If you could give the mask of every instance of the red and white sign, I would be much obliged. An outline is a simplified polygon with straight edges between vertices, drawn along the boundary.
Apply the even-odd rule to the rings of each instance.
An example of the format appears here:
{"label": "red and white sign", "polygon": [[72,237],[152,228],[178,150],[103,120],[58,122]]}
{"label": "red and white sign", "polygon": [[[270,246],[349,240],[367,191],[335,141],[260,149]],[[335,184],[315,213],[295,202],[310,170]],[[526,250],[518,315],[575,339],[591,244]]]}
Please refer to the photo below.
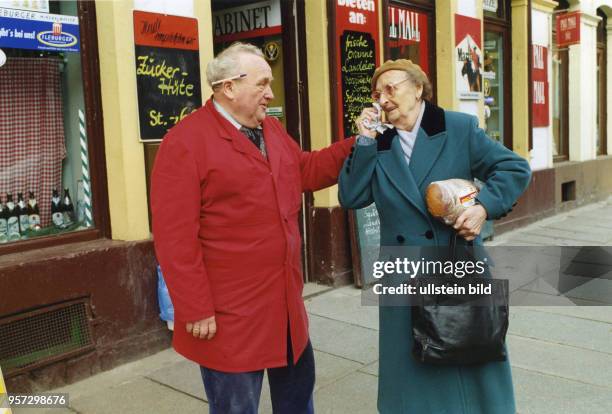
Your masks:
{"label": "red and white sign", "polygon": [[336,111],[337,115],[335,133],[339,140],[355,134],[356,130],[354,121],[364,107],[371,105],[370,88],[371,77],[376,67],[380,65],[379,48],[378,2],[373,0],[335,0],[335,18],[334,51],[336,65],[335,70]]}
{"label": "red and white sign", "polygon": [[476,100],[481,98],[482,94],[482,75],[483,67],[481,25],[481,21],[478,19],[457,14],[455,18],[456,79],[457,91],[460,99],[471,100]]}
{"label": "red and white sign", "polygon": [[560,47],[580,43],[580,12],[573,12],[571,13],[560,14],[556,16],[557,45]]}
{"label": "red and white sign", "polygon": [[274,35],[282,33],[281,18],[281,9],[280,0],[269,0],[221,10],[213,13],[214,42],[219,43],[230,42],[257,37]]}
{"label": "red and white sign", "polygon": [[429,75],[429,61],[428,50],[429,46],[428,31],[428,15],[410,9],[393,5],[388,7],[387,47],[391,50],[390,54],[392,59],[405,58],[409,59],[416,63],[422,68],[425,73]]}
{"label": "red and white sign", "polygon": [[546,47],[538,45],[532,45],[532,86],[533,94],[532,99],[533,127],[544,127],[549,125],[549,95],[548,72],[548,51]]}

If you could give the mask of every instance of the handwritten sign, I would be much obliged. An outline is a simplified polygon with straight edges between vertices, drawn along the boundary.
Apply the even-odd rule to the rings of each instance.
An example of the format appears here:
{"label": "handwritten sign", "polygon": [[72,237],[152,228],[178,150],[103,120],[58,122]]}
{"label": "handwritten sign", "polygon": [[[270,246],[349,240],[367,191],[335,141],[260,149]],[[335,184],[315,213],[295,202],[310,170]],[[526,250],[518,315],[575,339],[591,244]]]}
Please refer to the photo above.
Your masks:
{"label": "handwritten sign", "polygon": [[335,69],[334,78],[336,106],[336,129],[337,139],[341,139],[355,134],[354,120],[365,106],[371,106],[370,89],[371,76],[379,63],[378,48],[379,43],[378,38],[379,34],[377,1],[369,0],[336,0],[333,19],[335,23],[335,36],[336,40],[334,54]]}
{"label": "handwritten sign", "polygon": [[199,53],[197,19],[138,11],[134,11],[135,58],[141,141],[160,141],[171,127],[202,105],[200,79]]}
{"label": "handwritten sign", "polygon": [[351,31],[346,31],[342,34],[340,43],[341,47],[341,77],[343,104],[343,128],[344,136],[350,136],[358,133],[355,123],[355,119],[359,116],[364,107],[371,105],[371,88],[370,84],[372,76],[376,67],[375,44],[374,40],[370,34]]}

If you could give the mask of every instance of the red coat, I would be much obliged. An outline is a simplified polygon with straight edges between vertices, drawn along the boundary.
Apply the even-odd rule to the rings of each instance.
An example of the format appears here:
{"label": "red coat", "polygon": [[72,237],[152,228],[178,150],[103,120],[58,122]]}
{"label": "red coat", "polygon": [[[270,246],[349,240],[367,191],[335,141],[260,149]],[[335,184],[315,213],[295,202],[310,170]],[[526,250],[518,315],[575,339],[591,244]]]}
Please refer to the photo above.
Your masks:
{"label": "red coat", "polygon": [[[308,321],[302,298],[301,238],[298,223],[303,191],[321,189],[335,184],[342,164],[355,140],[348,139],[317,152],[303,152],[275,118],[267,117],[262,124],[268,156],[267,161],[255,146],[217,111],[210,100],[202,107],[169,131],[159,149],[152,176],[151,195],[155,248],[175,309],[174,349],[187,358],[209,368],[227,372],[243,372],[287,365],[287,327],[289,322],[295,362],[299,358],[308,341]],[[196,339],[186,332],[184,324],[212,316],[216,316],[217,334],[212,340]]]}

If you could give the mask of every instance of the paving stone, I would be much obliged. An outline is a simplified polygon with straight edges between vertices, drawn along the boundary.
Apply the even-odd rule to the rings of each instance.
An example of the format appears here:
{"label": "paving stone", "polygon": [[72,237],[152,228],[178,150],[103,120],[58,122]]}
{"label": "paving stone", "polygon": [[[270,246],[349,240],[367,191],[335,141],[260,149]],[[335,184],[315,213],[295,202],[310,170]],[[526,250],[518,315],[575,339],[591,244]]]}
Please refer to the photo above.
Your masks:
{"label": "paving stone", "polygon": [[342,414],[346,413],[357,414],[371,414],[376,413],[378,378],[368,374],[358,372],[320,389],[315,394],[315,412],[318,414]]}
{"label": "paving stone", "polygon": [[315,357],[316,377],[315,390],[322,388],[364,367],[362,364],[319,351],[315,351]]}
{"label": "paving stone", "polygon": [[305,283],[304,286],[302,294],[303,298],[307,298],[318,295],[333,289],[333,287],[325,285],[318,284],[316,283]]}
{"label": "paving stone", "polygon": [[530,310],[519,307],[510,307],[510,316],[509,333],[524,337],[544,340],[549,342],[573,346],[577,348],[575,352],[578,353],[584,350],[593,350],[612,355],[612,325],[608,323],[581,319],[573,317],[534,310]]}
{"label": "paving stone", "polygon": [[378,317],[378,306],[363,306],[361,298],[361,290],[359,295],[347,295],[343,291],[335,292],[330,292],[323,297],[316,297],[306,302],[307,311],[311,314],[331,318],[351,324],[377,330],[379,322]]}
{"label": "paving stone", "polygon": [[118,384],[113,387],[99,390],[86,396],[71,400],[71,407],[79,413],[90,414],[113,414],[120,413],[139,414],[162,413],[201,414],[207,412],[207,405],[203,400],[192,397],[144,378],[138,378],[132,381]]}
{"label": "paving stone", "polygon": [[375,361],[378,357],[378,332],[374,330],[314,315],[310,315],[310,334],[313,346],[317,350],[318,350],[363,364],[367,364]]}
{"label": "paving stone", "polygon": [[526,231],[522,234],[554,238],[568,240],[575,240],[583,242],[587,242],[594,246],[605,242],[610,239],[608,234],[599,234],[589,231],[585,231],[585,229],[559,229],[548,226]]}
{"label": "paving stone", "polygon": [[557,344],[539,340],[520,337],[509,335],[507,341],[512,365],[522,368],[534,370],[539,372],[595,385],[610,387],[612,393],[612,353],[604,353],[582,349],[577,350],[575,347]]}
{"label": "paving stone", "polygon": [[377,361],[375,362],[367,365],[359,369],[360,373],[361,372],[367,373],[371,375],[378,376],[379,374],[379,362]]}
{"label": "paving stone", "polygon": [[156,382],[190,395],[196,398],[207,400],[205,394],[199,366],[194,362],[185,359],[166,367],[165,367],[147,374],[145,377]]}
{"label": "paving stone", "polygon": [[550,306],[548,307],[539,307],[536,309],[540,312],[544,312],[548,313],[568,316],[588,320],[608,323],[612,325],[612,306]]}
{"label": "paving stone", "polygon": [[612,388],[595,386],[519,368],[513,367],[513,376],[517,408],[517,412],[521,414],[608,414],[612,412]]}

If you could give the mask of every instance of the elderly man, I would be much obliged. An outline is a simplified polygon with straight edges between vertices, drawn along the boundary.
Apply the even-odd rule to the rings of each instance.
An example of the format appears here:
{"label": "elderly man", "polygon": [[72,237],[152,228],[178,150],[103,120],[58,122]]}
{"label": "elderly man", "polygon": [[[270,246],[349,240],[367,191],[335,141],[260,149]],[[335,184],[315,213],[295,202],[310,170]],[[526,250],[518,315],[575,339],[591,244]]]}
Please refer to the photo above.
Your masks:
{"label": "elderly man", "polygon": [[164,273],[175,308],[174,348],[187,358],[200,364],[205,389],[212,413],[257,413],[264,369],[267,369],[274,413],[313,413],[314,359],[308,333],[308,321],[302,298],[301,243],[298,220],[303,191],[318,190],[335,184],[342,164],[355,140],[348,139],[317,152],[303,152],[275,118],[265,116],[267,106],[273,98],[271,69],[256,46],[236,43],[218,55],[207,67],[207,79],[214,93],[202,109],[197,110],[168,132],[159,150],[153,173],[151,194],[155,245],[157,256]]}

